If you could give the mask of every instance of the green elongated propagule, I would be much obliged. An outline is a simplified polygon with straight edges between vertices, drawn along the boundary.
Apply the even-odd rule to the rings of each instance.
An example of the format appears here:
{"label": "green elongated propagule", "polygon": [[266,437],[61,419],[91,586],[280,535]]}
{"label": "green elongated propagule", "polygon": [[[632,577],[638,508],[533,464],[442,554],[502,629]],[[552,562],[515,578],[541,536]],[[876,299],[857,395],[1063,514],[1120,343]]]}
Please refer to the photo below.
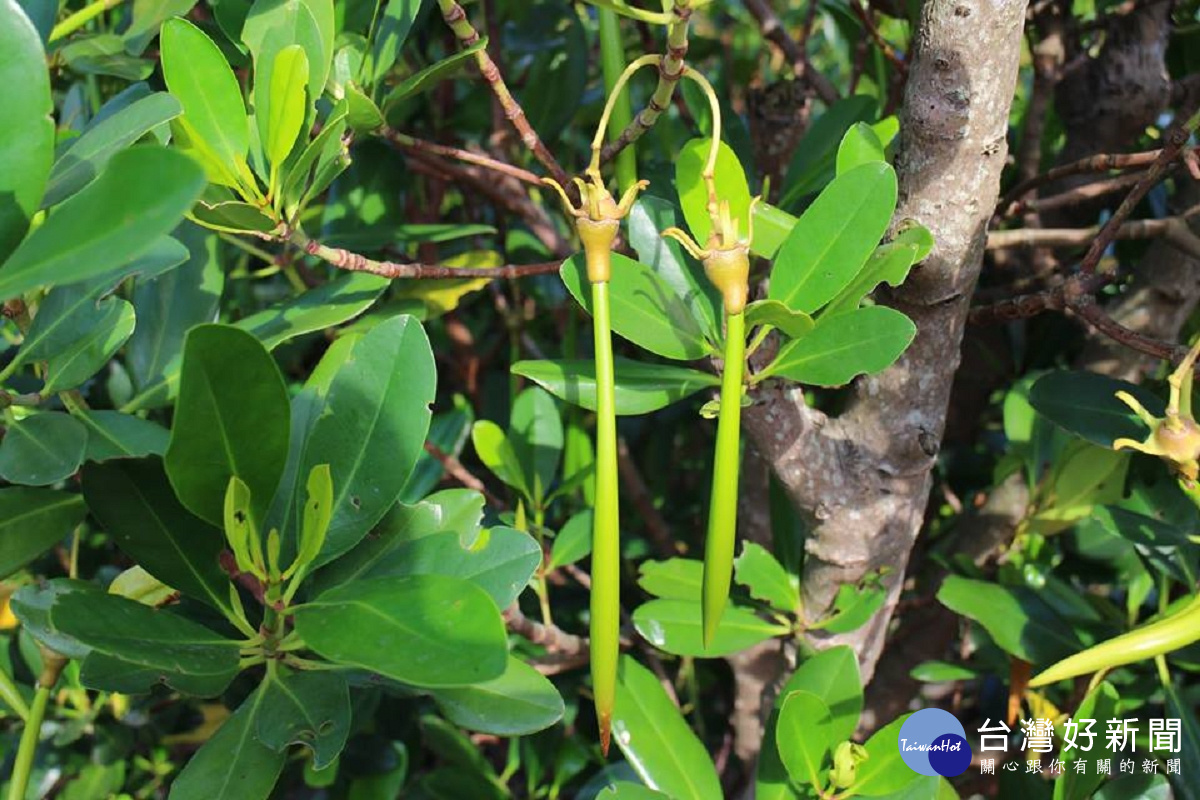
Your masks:
{"label": "green elongated propagule", "polygon": [[609,193],[598,169],[604,132],[615,101],[631,75],[640,67],[658,64],[660,57],[652,54],[632,61],[613,86],[592,142],[592,160],[586,172],[587,180],[575,178],[580,195],[580,205],[573,204],[563,188],[551,179],[543,179],[560,193],[565,209],[572,218],[585,253],[587,277],[591,287],[595,365],[597,386],[596,484],[593,535],[589,633],[592,682],[602,750],[607,756],[611,737],[611,725],[616,692],[620,621],[619,583],[620,579],[619,504],[614,375],[609,294],[612,261],[611,253],[622,219],[627,215],[639,191],[648,184],[640,180],[627,188],[619,203]]}

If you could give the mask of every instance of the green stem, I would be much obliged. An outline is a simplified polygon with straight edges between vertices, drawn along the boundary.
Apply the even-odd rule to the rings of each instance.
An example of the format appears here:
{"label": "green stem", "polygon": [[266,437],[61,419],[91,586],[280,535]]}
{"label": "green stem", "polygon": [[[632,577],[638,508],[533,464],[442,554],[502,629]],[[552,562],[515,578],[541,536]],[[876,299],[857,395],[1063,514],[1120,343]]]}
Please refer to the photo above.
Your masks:
{"label": "green stem", "polygon": [[9,800],[24,800],[26,794],[41,728],[52,687],[39,684],[25,722],[25,727],[20,740],[9,785]]}
{"label": "green stem", "polygon": [[4,671],[0,669],[0,700],[10,707],[24,722],[29,718],[29,707],[20,693],[11,677]]}
{"label": "green stem", "polygon": [[619,607],[620,555],[618,517],[618,485],[614,371],[610,327],[609,287],[607,282],[592,283],[594,346],[594,356],[597,384],[596,485],[595,494],[590,611],[591,668],[595,701],[600,728],[601,747],[606,755],[609,746],[619,650]]}
{"label": "green stem", "polygon": [[53,28],[48,41],[53,42],[70,34],[101,14],[121,4],[124,0],[97,0],[69,16]]}
{"label": "green stem", "polygon": [[[625,55],[617,12],[609,8],[599,8],[598,13],[602,68],[606,92],[612,93],[624,68]],[[615,169],[620,191],[625,192],[637,182],[636,150],[631,146],[622,150],[616,158]],[[609,135],[614,138],[618,137],[633,120],[632,104],[626,94],[616,101],[609,122]]]}
{"label": "green stem", "polygon": [[740,445],[740,424],[745,345],[745,313],[726,314],[726,337],[715,460],[710,502],[709,524],[706,538],[702,604],[703,640],[706,648],[711,644],[720,621],[730,588],[736,534]]}

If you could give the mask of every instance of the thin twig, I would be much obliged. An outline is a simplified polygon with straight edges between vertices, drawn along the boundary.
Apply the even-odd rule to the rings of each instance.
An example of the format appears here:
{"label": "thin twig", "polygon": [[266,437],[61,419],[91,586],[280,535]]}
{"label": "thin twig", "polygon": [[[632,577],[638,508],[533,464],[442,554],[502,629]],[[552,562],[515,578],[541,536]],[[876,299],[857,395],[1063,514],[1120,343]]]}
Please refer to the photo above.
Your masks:
{"label": "thin twig", "polygon": [[[488,83],[510,123],[517,132],[524,144],[539,162],[550,172],[552,177],[562,185],[569,184],[569,176],[550,152],[532,127],[523,109],[509,89],[497,65],[489,55],[486,48],[481,48],[474,54],[483,79]],[[471,24],[463,8],[454,0],[438,0],[443,18],[463,48],[471,47],[479,41],[479,34]]]}
{"label": "thin twig", "polygon": [[[1109,232],[1109,241],[1166,237],[1176,246],[1194,256],[1200,258],[1200,243],[1187,227],[1186,222],[1200,214],[1200,204],[1177,216],[1161,219],[1136,220],[1122,224]],[[986,247],[991,250],[1019,247],[1059,247],[1082,246],[1094,242],[1105,229],[1093,226],[1088,228],[1070,229],[1033,229],[1025,228],[990,232],[987,237]]]}
{"label": "thin twig", "polygon": [[484,154],[419,139],[401,133],[385,125],[377,131],[378,135],[400,148],[409,151],[428,153],[469,163],[513,177],[523,182],[538,186],[542,185],[541,179],[532,172]]}
{"label": "thin twig", "polygon": [[545,647],[548,651],[563,656],[569,657],[587,654],[589,650],[589,643],[587,639],[564,631],[555,625],[542,623],[529,619],[514,601],[503,613],[507,629],[532,643]]}
{"label": "thin twig", "polygon": [[1134,187],[1144,176],[1144,171],[1105,179],[1082,185],[1057,194],[1045,197],[1030,197],[1018,200],[1005,209],[1004,216],[1009,217],[1028,212],[1042,212],[1056,210],[1087,202],[1103,196]]}
{"label": "thin twig", "polygon": [[757,20],[763,37],[777,46],[793,65],[793,70],[796,78],[805,81],[813,88],[824,103],[831,105],[841,98],[838,91],[828,79],[813,67],[803,47],[787,33],[780,20],[767,0],[743,0],[747,9]]}
{"label": "thin twig", "polygon": [[460,460],[453,455],[445,452],[437,444],[427,440],[424,445],[425,451],[440,463],[447,473],[465,487],[476,491],[483,495],[490,505],[500,510],[505,510],[508,506],[503,500],[489,491],[483,481],[476,476],[462,464]]}
{"label": "thin twig", "polygon": [[908,72],[908,65],[891,44],[884,38],[871,18],[871,12],[861,0],[851,3],[851,9],[862,24],[875,44],[902,77],[906,77]]}

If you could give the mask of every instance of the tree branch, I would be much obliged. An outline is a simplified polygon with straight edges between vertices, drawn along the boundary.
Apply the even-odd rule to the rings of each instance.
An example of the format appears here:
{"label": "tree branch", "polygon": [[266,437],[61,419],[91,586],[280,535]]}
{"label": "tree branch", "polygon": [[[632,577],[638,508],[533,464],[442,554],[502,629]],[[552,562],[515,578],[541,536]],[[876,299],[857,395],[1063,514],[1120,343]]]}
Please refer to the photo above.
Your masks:
{"label": "tree branch", "polygon": [[831,105],[840,99],[840,94],[830,81],[812,66],[803,47],[787,33],[768,0],[744,0],[744,5],[758,22],[763,37],[779,48],[792,64],[795,77],[808,83],[813,88],[824,103]]}

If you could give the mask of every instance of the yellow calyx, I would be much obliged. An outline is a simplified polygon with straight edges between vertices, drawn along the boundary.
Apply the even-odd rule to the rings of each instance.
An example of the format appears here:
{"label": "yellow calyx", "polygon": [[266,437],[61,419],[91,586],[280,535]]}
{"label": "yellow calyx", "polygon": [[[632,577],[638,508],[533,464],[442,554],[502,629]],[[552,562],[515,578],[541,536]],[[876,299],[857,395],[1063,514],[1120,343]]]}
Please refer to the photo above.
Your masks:
{"label": "yellow calyx", "polygon": [[732,215],[728,201],[720,201],[712,230],[707,240],[705,248],[701,248],[688,234],[678,228],[672,227],[663,231],[662,235],[678,241],[689,253],[702,262],[707,278],[721,292],[725,311],[729,314],[738,314],[744,311],[748,298],[749,289],[748,285],[750,260],[749,254],[753,233],[753,208],[762,198],[756,197],[751,203],[747,234],[744,239],[739,236],[739,222]]}
{"label": "yellow calyx", "polygon": [[620,201],[616,201],[605,185],[598,170],[588,169],[587,180],[577,177],[573,180],[580,192],[580,203],[577,207],[567,195],[564,187],[552,179],[543,177],[543,182],[552,187],[558,192],[568,215],[572,217],[585,252],[589,283],[607,282],[611,276],[611,251],[619,229],[620,221],[627,215],[639,192],[649,184],[646,180],[639,181],[625,192]]}
{"label": "yellow calyx", "polygon": [[1161,458],[1169,463],[1172,468],[1190,481],[1196,481],[1200,475],[1200,426],[1193,416],[1191,399],[1194,367],[1200,352],[1199,339],[1168,380],[1170,387],[1169,403],[1164,418],[1154,417],[1136,398],[1124,391],[1117,392],[1116,397],[1129,407],[1152,430],[1146,439],[1140,442],[1125,437],[1112,442],[1114,450],[1131,449]]}

